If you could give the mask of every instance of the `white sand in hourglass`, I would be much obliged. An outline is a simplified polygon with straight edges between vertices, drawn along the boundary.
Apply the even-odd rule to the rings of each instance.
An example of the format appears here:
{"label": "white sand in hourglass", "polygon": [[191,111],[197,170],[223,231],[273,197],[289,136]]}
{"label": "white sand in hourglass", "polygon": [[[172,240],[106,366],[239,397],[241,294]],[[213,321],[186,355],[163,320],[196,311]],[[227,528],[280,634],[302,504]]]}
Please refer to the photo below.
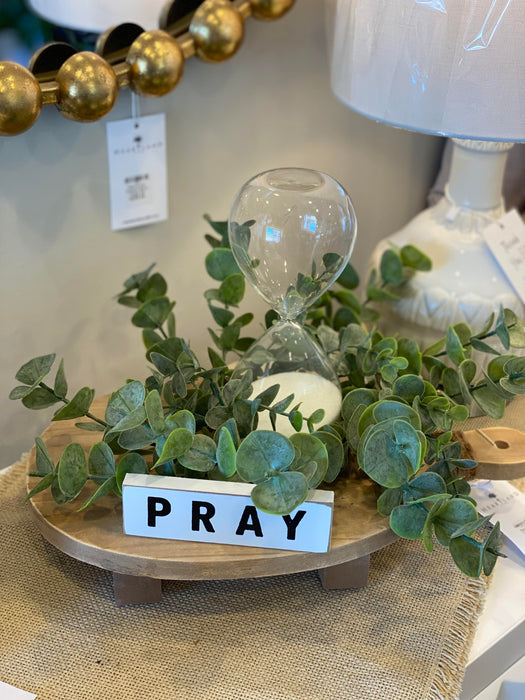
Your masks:
{"label": "white sand in hourglass", "polygon": [[[301,401],[300,411],[305,418],[309,417],[314,411],[321,408],[326,412],[322,421],[314,426],[317,430],[323,425],[336,421],[340,413],[342,402],[340,390],[330,381],[319,375],[305,372],[284,372],[270,375],[256,380],[252,385],[254,390],[251,399],[269,387],[279,383],[280,388],[276,397],[272,403],[276,403],[293,393],[294,398],[287,412]],[[277,414],[276,425],[276,430],[286,436],[292,435],[295,431],[287,417]],[[259,413],[258,430],[272,430],[269,412],[265,410]],[[302,431],[307,432],[306,422],[304,423]]]}

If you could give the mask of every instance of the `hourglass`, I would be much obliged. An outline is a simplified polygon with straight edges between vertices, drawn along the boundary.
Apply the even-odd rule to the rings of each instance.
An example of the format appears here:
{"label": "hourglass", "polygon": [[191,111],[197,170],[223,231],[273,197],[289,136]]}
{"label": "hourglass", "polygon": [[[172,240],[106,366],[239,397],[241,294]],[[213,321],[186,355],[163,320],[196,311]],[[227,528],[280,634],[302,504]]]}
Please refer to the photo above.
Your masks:
{"label": "hourglass", "polygon": [[[356,219],[352,202],[343,187],[331,177],[318,171],[295,168],[281,168],[261,173],[247,182],[235,197],[229,220],[229,235],[232,252],[242,272],[253,287],[277,312],[279,319],[249,349],[238,364],[233,376],[240,377],[250,371],[252,379],[252,399],[275,383],[280,387],[274,403],[294,394],[291,407],[296,407],[306,418],[318,409],[324,409],[324,417],[319,425],[331,423],[339,416],[342,399],[340,385],[329,358],[298,319],[334,282],[347,264],[353,249],[356,233]],[[276,415],[276,429],[287,436],[295,431],[286,416]],[[258,429],[272,429],[269,411],[264,410],[259,413]]]}

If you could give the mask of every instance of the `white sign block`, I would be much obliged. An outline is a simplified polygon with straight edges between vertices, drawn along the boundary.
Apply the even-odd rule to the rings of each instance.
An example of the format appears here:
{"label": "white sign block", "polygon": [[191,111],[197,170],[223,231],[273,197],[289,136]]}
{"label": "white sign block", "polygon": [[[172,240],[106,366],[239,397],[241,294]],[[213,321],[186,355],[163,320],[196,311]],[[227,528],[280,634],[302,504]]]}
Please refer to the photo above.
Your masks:
{"label": "white sign block", "polygon": [[269,515],[257,509],[249,497],[254,484],[137,474],[126,474],[123,484],[123,509],[124,533],[131,535],[169,539],[273,548],[296,551],[325,552],[329,549],[334,496],[333,491],[311,490],[306,501],[288,516]]}

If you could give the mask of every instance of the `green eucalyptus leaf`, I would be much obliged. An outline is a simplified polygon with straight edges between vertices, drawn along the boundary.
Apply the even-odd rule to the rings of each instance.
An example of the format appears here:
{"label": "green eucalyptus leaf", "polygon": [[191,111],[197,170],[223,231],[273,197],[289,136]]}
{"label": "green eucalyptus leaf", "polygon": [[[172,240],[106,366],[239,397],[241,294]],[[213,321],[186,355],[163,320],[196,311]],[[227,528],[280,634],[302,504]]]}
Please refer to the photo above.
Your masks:
{"label": "green eucalyptus leaf", "polygon": [[403,487],[398,487],[396,488],[387,488],[382,492],[377,501],[377,508],[379,513],[383,516],[389,516],[394,508],[402,504],[403,498]]}
{"label": "green eucalyptus leaf", "polygon": [[392,293],[383,288],[371,286],[367,286],[366,293],[368,299],[372,301],[382,302],[385,301],[397,301],[401,298],[399,296]]}
{"label": "green eucalyptus leaf", "polygon": [[359,431],[358,428],[361,417],[367,408],[364,404],[360,404],[355,409],[352,415],[346,425],[346,434],[347,440],[351,448],[355,452],[357,452],[360,439]]}
{"label": "green eucalyptus leaf", "polygon": [[[364,413],[360,422],[359,429],[361,435],[366,427],[374,422],[378,423],[391,418],[403,418],[407,421],[418,431],[421,427],[421,421],[419,415],[413,408],[398,401],[388,400],[381,400],[367,409],[371,414],[371,418],[367,419]],[[363,423],[361,426],[361,420]]]}
{"label": "green eucalyptus leaf", "polygon": [[280,413],[285,412],[290,405],[294,399],[294,394],[290,394],[290,395],[272,405],[272,409],[274,413]]}
{"label": "green eucalyptus leaf", "polygon": [[232,409],[228,407],[222,406],[215,406],[207,411],[205,418],[206,424],[213,430],[218,428],[232,417]]}
{"label": "green eucalyptus leaf", "polygon": [[152,263],[147,269],[135,274],[131,275],[124,283],[124,292],[122,293],[127,293],[132,290],[138,288],[148,277],[151,271],[154,267],[156,263]]}
{"label": "green eucalyptus leaf", "polygon": [[143,404],[145,397],[145,387],[140,381],[132,381],[119,389],[110,396],[105,414],[105,420],[110,425],[114,425],[126,415]]}
{"label": "green eucalyptus leaf", "polygon": [[147,350],[151,349],[154,346],[162,341],[162,336],[158,333],[151,329],[147,328],[142,331],[142,336],[143,342]]}
{"label": "green eucalyptus leaf", "polygon": [[54,393],[62,399],[66,397],[68,389],[68,386],[65,374],[64,364],[64,360],[61,359],[55,378],[54,387]]}
{"label": "green eucalyptus leaf", "polygon": [[208,304],[209,309],[216,323],[221,327],[226,327],[232,321],[234,317],[234,313],[226,309],[219,307],[213,306],[212,304]]}
{"label": "green eucalyptus leaf", "polygon": [[446,350],[447,354],[455,365],[458,366],[465,360],[464,350],[462,344],[458,335],[452,326],[449,326],[446,334]]}
{"label": "green eucalyptus leaf", "polygon": [[512,317],[510,317],[508,308],[504,310],[505,320],[509,334],[510,347],[515,348],[525,348],[525,322],[512,313]]}
{"label": "green eucalyptus leaf", "polygon": [[125,455],[118,463],[116,467],[116,485],[118,493],[122,491],[122,484],[127,473],[142,474],[148,474],[148,468],[143,456],[133,452]]}
{"label": "green eucalyptus leaf", "polygon": [[506,403],[505,399],[495,393],[491,387],[487,386],[482,386],[479,388],[474,387],[471,391],[472,397],[478,406],[490,417],[495,419],[499,419],[503,417],[505,411]]}
{"label": "green eucalyptus leaf", "polygon": [[337,283],[342,286],[346,288],[351,290],[356,289],[359,285],[359,277],[355,269],[351,264],[347,264],[337,279]]}
{"label": "green eucalyptus leaf", "polygon": [[429,257],[416,247],[410,244],[401,247],[400,254],[403,265],[412,269],[424,272],[432,270],[432,263]]}
{"label": "green eucalyptus leaf", "polygon": [[436,473],[427,471],[422,474],[417,475],[408,482],[407,487],[407,496],[410,501],[415,501],[436,494],[447,494],[446,484],[443,478]]}
{"label": "green eucalyptus leaf", "polygon": [[345,449],[339,436],[323,429],[331,426],[325,426],[322,430],[314,432],[312,435],[320,440],[324,445],[327,451],[328,461],[328,465],[323,480],[328,483],[332,483],[340,473],[343,466],[345,455]]}
{"label": "green eucalyptus leaf", "polygon": [[208,274],[214,279],[222,282],[230,275],[239,273],[240,271],[233,255],[232,251],[228,248],[217,247],[208,253],[205,259],[205,264]]}
{"label": "green eucalyptus leaf", "polygon": [[252,489],[251,496],[254,505],[260,510],[267,513],[278,515],[285,515],[289,514],[304,502],[308,494],[308,487],[306,479],[300,472],[281,472],[258,484]]}
{"label": "green eucalyptus leaf", "polygon": [[193,437],[193,442],[190,449],[178,457],[179,463],[188,468],[200,472],[208,472],[215,467],[216,461],[216,445],[212,438],[202,434],[198,434]]}
{"label": "green eucalyptus leaf", "polygon": [[114,455],[111,449],[107,443],[102,441],[93,445],[89,452],[88,461],[88,468],[90,476],[104,477],[113,476],[116,472]]}
{"label": "green eucalyptus leaf", "polygon": [[[295,455],[289,470],[294,471],[302,472],[307,480],[309,488],[316,488],[323,480],[328,467],[328,453],[325,444],[318,438],[313,435],[306,433],[294,433],[289,439],[293,446]],[[313,463],[314,467],[313,470],[308,466]]]}
{"label": "green eucalyptus leaf", "polygon": [[469,411],[467,407],[459,404],[452,407],[449,411],[450,418],[456,423],[463,422],[468,419],[469,415]]}
{"label": "green eucalyptus leaf", "polygon": [[174,338],[176,335],[176,322],[174,313],[171,311],[168,315],[167,320],[166,318],[167,329],[167,333],[169,337],[170,338]]}
{"label": "green eucalyptus leaf", "polygon": [[[384,430],[376,430],[365,440],[362,452],[358,450],[358,461],[361,468],[368,476],[382,486],[392,488],[400,486],[406,482],[413,471],[404,453],[389,433]],[[416,433],[417,449],[419,449],[419,440]]]}
{"label": "green eucalyptus leaf", "polygon": [[35,440],[35,453],[36,469],[39,474],[55,473],[55,467],[53,462],[42,439],[38,436]]}
{"label": "green eucalyptus leaf", "polygon": [[459,537],[449,541],[449,550],[454,561],[460,570],[468,576],[476,578],[480,576],[482,567],[483,548],[481,544],[473,540],[463,537]]}
{"label": "green eucalyptus leaf", "polygon": [[497,554],[494,552],[499,552],[501,545],[501,539],[500,524],[498,521],[494,526],[483,544],[482,563],[483,572],[487,576],[491,574],[497,559]]}
{"label": "green eucalyptus leaf", "polygon": [[392,387],[392,390],[395,395],[399,396],[409,404],[411,404],[416,396],[423,397],[425,390],[424,380],[419,376],[412,374],[406,374],[396,379]]}
{"label": "green eucalyptus leaf", "polygon": [[25,385],[21,385],[13,388],[9,395],[9,400],[16,400],[21,399],[26,396],[33,391],[34,387]]}
{"label": "green eucalyptus leaf", "polygon": [[109,432],[113,435],[134,429],[142,425],[146,419],[146,412],[144,406],[139,406],[121,418],[112,428]]}
{"label": "green eucalyptus leaf", "polygon": [[177,367],[175,362],[169,358],[163,355],[152,350],[150,354],[150,359],[153,363],[158,371],[165,377],[170,376],[177,372]]}
{"label": "green eucalyptus leaf", "polygon": [[53,354],[39,356],[30,360],[20,367],[15,376],[18,381],[26,385],[35,386],[45,378],[49,372],[53,364],[57,354]]}
{"label": "green eucalyptus leaf", "polygon": [[141,303],[136,297],[132,296],[123,295],[118,297],[117,302],[122,305],[129,308],[140,308]]}
{"label": "green eucalyptus leaf", "polygon": [[194,437],[191,431],[186,428],[175,428],[169,435],[166,440],[159,458],[155,464],[155,467],[171,460],[177,459],[189,450],[192,445]]}
{"label": "green eucalyptus leaf", "polygon": [[484,526],[489,522],[493,514],[478,518],[461,526],[450,535],[451,539],[454,539],[460,536],[465,535],[470,535],[476,530]]}
{"label": "green eucalyptus leaf", "polygon": [[70,443],[66,447],[60,458],[57,471],[58,483],[61,492],[71,500],[79,494],[87,480],[87,474],[85,454],[81,445],[77,443]]}
{"label": "green eucalyptus leaf", "polygon": [[489,354],[497,355],[501,354],[498,351],[486,343],[478,339],[473,337],[471,340],[471,345],[475,350]]}
{"label": "green eucalyptus leaf", "polygon": [[383,282],[387,284],[397,285],[401,284],[403,277],[403,267],[400,255],[392,249],[387,249],[382,254],[380,262],[380,272]]}
{"label": "green eucalyptus leaf", "polygon": [[378,392],[374,389],[364,389],[355,389],[346,394],[343,401],[341,411],[342,417],[344,422],[349,421],[356,409],[360,404],[366,407],[376,403],[378,399]]}
{"label": "green eucalyptus leaf", "polygon": [[37,386],[22,398],[22,403],[26,408],[34,410],[41,410],[57,403],[60,401],[53,393],[53,392],[46,388]]}
{"label": "green eucalyptus leaf", "polygon": [[218,293],[218,297],[221,302],[227,305],[237,306],[244,297],[245,289],[245,281],[244,276],[240,273],[234,273],[226,277],[220,286]]}
{"label": "green eucalyptus leaf", "polygon": [[510,335],[505,321],[505,317],[503,307],[500,308],[496,321],[495,332],[503,346],[508,351],[510,347]]}
{"label": "green eucalyptus leaf", "polygon": [[115,476],[111,476],[103,482],[87,501],[79,508],[77,512],[79,512],[83,510],[111,492],[117,488],[117,481]]}
{"label": "green eucalyptus leaf", "polygon": [[302,429],[303,417],[302,413],[298,410],[292,410],[289,415],[289,420],[294,429],[298,432]]}
{"label": "green eucalyptus leaf", "polygon": [[166,320],[174,305],[166,296],[160,296],[152,299],[146,302],[136,311],[131,320],[134,325],[141,328],[154,329],[159,328]]}
{"label": "green eucalyptus leaf", "polygon": [[459,497],[448,500],[437,513],[435,521],[440,525],[452,533],[465,524],[477,519],[477,512],[475,506],[469,500]]}
{"label": "green eucalyptus leaf", "polygon": [[153,390],[147,394],[144,405],[148,423],[155,434],[160,434],[164,431],[166,424],[162,403],[158,390]]}
{"label": "green eucalyptus leaf", "polygon": [[263,430],[253,432],[247,435],[241,443],[237,452],[237,472],[244,481],[257,483],[271,476],[275,471],[284,469],[291,464],[295,456],[294,448],[291,442],[281,434]]}
{"label": "green eucalyptus leaf", "polygon": [[232,477],[236,471],[236,451],[234,441],[230,432],[226,426],[222,426],[218,432],[218,439],[216,451],[216,459],[218,468],[223,475],[227,478]]}
{"label": "green eucalyptus leaf", "polygon": [[141,425],[138,427],[121,433],[118,437],[118,445],[125,450],[136,450],[145,448],[151,445],[155,441],[155,436],[152,430],[147,425]]}
{"label": "green eucalyptus leaf", "polygon": [[142,282],[137,293],[137,300],[142,303],[158,297],[163,297],[166,293],[167,289],[167,285],[166,281],[162,275],[158,273],[155,273]]}
{"label": "green eucalyptus leaf", "polygon": [[86,415],[89,411],[95,395],[95,390],[88,387],[82,387],[69,402],[56,412],[52,420],[57,421],[78,418]]}
{"label": "green eucalyptus leaf", "polygon": [[[459,374],[457,370],[448,367],[443,370],[441,379],[443,386],[444,391],[448,396],[453,397],[458,396],[462,393]],[[465,360],[462,364],[464,364]]]}
{"label": "green eucalyptus leaf", "polygon": [[24,503],[31,499],[32,497],[50,487],[56,477],[55,476],[54,472],[48,472],[45,476],[41,478],[37,484],[30,490],[24,500]]}
{"label": "green eucalyptus leaf", "polygon": [[427,517],[427,512],[425,508],[417,504],[409,504],[405,505],[400,505],[393,508],[390,514],[390,526],[394,533],[403,538],[413,540],[422,538],[423,532]]}
{"label": "green eucalyptus leaf", "polygon": [[51,484],[51,493],[54,500],[58,505],[63,505],[73,500],[73,497],[67,495],[62,492],[59,485],[58,476],[55,476]]}
{"label": "green eucalyptus leaf", "polygon": [[270,406],[274,400],[279,392],[280,386],[279,384],[275,384],[270,386],[258,394],[255,398],[259,400],[261,404]]}
{"label": "green eucalyptus leaf", "polygon": [[397,354],[406,359],[408,363],[407,367],[399,372],[400,375],[408,374],[417,375],[421,374],[422,364],[422,355],[419,346],[415,340],[403,337],[398,340]]}

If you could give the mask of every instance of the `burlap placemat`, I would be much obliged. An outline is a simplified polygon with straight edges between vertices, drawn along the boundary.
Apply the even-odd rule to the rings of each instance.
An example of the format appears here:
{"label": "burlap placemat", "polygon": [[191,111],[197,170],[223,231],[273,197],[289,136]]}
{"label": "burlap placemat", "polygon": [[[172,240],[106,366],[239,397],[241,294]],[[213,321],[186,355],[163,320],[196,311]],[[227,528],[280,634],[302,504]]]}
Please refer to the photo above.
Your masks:
{"label": "burlap placemat", "polygon": [[[27,507],[22,506],[26,465],[22,461],[0,475],[0,680],[36,693],[40,700],[232,700],[326,700],[330,699],[385,700],[453,699],[458,696],[475,625],[481,609],[487,582],[467,579],[455,568],[447,551],[440,548],[428,555],[419,542],[398,542],[372,556],[369,585],[366,589],[324,592],[315,572],[260,579],[191,583],[165,582],[162,603],[116,608],[112,600],[112,574],[69,558],[50,545],[34,530]],[[519,423],[518,415],[506,418],[505,424]]]}

